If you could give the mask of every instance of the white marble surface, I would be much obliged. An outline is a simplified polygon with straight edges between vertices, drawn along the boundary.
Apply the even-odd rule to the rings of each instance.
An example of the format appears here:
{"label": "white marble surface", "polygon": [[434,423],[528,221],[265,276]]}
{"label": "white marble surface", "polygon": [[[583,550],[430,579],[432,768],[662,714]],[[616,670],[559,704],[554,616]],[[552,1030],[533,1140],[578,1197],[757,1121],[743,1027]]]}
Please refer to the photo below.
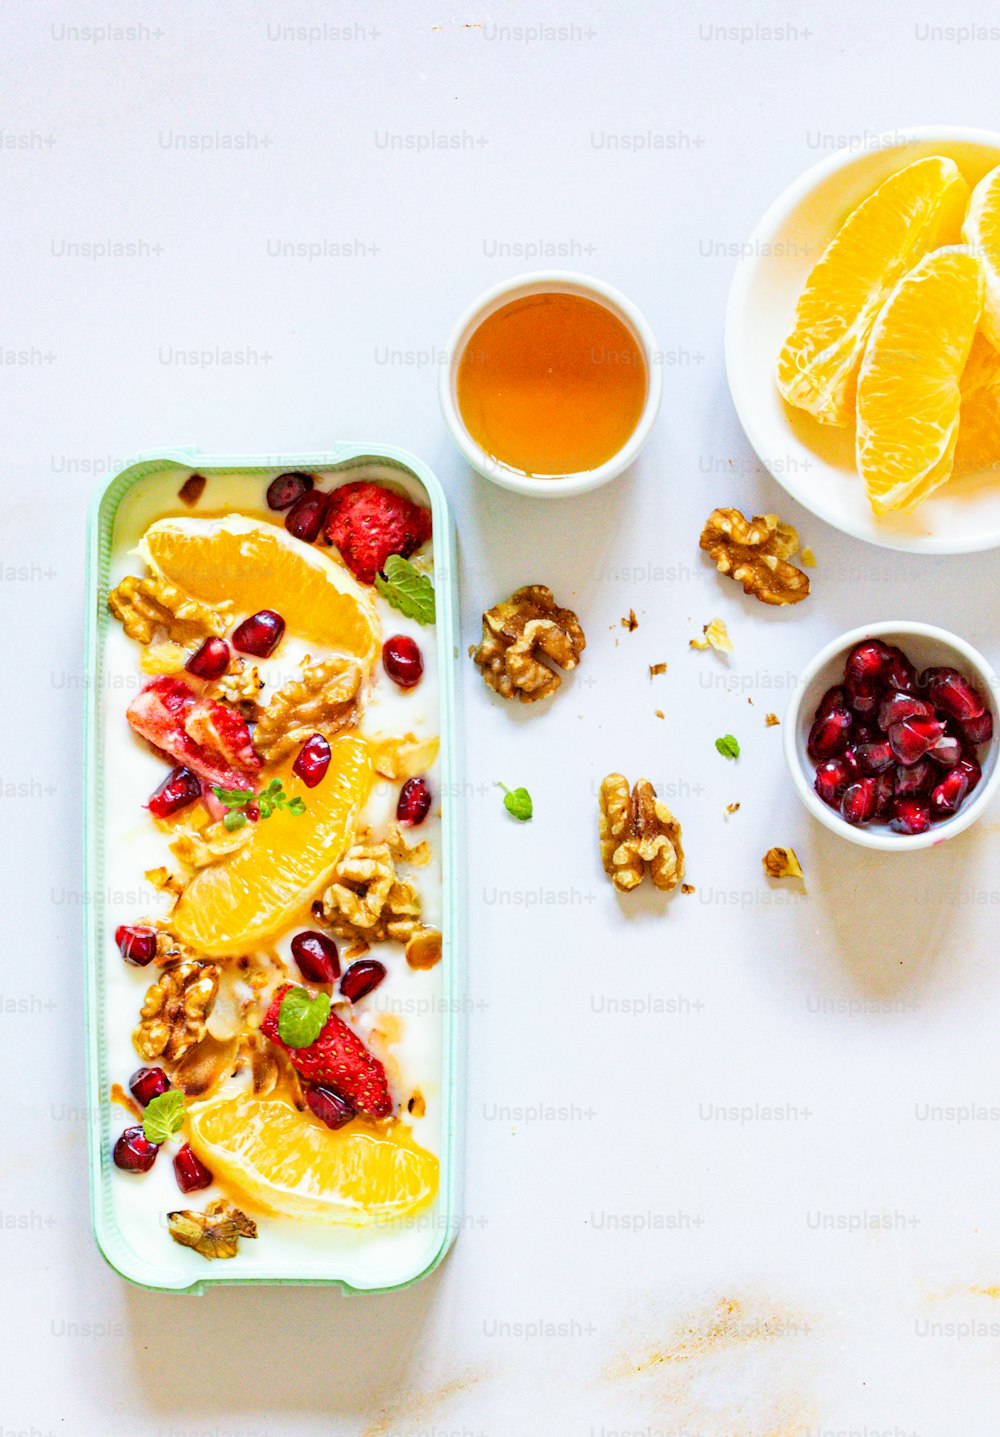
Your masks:
{"label": "white marble surface", "polygon": [[[0,539],[5,676],[1,819],[8,926],[1,1005],[2,1433],[246,1437],[324,1434],[708,1437],[949,1436],[994,1434],[1000,1383],[997,1040],[998,815],[952,844],[906,861],[855,850],[809,820],[790,791],[765,710],[782,708],[790,679],[820,644],[852,625],[895,615],[941,622],[1000,660],[995,555],[918,562],[845,540],[794,507],[756,466],[730,409],[722,365],[723,306],[738,246],[772,195],[823,152],[913,122],[994,124],[999,30],[968,40],[930,27],[997,25],[982,4],[617,5],[295,4],[53,4],[4,6],[2,480]],[[582,614],[590,640],[584,666],[546,711],[513,713],[492,701],[464,663],[470,884],[467,1228],[446,1267],[415,1290],[365,1301],[288,1287],[173,1299],[129,1289],[101,1262],[88,1233],[81,1026],[79,781],[84,509],[96,480],[132,452],[175,443],[234,453],[321,449],[342,436],[396,443],[420,453],[442,477],[461,522],[466,642],[482,607],[522,581],[543,580]],[[641,464],[618,486],[564,505],[519,500],[471,476],[453,452],[436,411],[435,359],[456,314],[483,286],[534,264],[537,244],[565,247],[556,262],[601,274],[644,307],[668,360],[662,418]],[[613,766],[664,784],[684,827],[694,896],[617,900],[598,870],[593,821],[595,784]],[[696,550],[701,521],[716,502],[782,510],[817,552],[813,597],[800,611],[771,613],[722,584]],[[772,843],[795,844],[807,874],[806,891],[767,888],[759,857]],[[727,618],[737,651],[729,666],[687,650],[688,637],[716,612]],[[520,828],[500,808],[495,779],[531,788],[537,817]],[[561,39],[515,39],[500,26],[566,26]],[[731,730],[744,745],[735,767],[715,754],[712,738]],[[84,25],[139,27],[136,37],[81,38]],[[281,23],[320,29],[320,38],[273,37]],[[658,136],[667,148],[623,149],[629,135]],[[75,247],[133,245],[118,259]]]}

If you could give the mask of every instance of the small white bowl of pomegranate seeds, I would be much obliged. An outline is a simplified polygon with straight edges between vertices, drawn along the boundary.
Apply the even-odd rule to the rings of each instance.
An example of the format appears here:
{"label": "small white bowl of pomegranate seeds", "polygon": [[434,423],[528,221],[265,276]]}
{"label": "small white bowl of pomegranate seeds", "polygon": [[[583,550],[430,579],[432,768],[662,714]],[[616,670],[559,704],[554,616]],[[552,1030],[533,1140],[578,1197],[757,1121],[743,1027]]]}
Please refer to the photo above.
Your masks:
{"label": "small white bowl of pomegranate seeds", "polygon": [[982,655],[959,637],[939,628],[918,623],[884,622],[845,633],[821,651],[805,669],[787,712],[784,731],[785,756],[794,783],[808,810],[830,829],[860,845],[883,850],[910,850],[931,846],[966,829],[984,811],[1000,784],[998,757],[998,679]]}

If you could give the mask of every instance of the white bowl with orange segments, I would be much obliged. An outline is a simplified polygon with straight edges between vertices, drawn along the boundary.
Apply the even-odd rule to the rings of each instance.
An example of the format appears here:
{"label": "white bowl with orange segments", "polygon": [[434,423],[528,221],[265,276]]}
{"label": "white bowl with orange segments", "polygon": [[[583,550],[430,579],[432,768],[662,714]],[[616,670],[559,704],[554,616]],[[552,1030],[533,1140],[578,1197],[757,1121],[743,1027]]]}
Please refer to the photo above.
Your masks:
{"label": "white bowl with orange segments", "polygon": [[859,150],[844,150],[811,168],[772,204],[752,234],[732,282],[726,321],[726,366],[733,401],[748,438],[762,463],[792,497],[837,529],[868,542],[908,552],[957,553],[1000,547],[1000,133],[963,128],[926,127],[894,132]]}

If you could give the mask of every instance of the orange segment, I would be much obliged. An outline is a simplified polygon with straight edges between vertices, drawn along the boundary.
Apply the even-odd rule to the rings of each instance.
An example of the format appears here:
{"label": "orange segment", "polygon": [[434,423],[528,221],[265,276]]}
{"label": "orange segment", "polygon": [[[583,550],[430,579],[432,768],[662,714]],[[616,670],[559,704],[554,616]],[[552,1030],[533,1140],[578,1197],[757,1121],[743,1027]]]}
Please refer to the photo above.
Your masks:
{"label": "orange segment", "polygon": [[995,348],[1000,348],[1000,166],[996,166],[976,185],[972,193],[962,231],[962,238],[974,248],[984,264],[986,275],[986,297],[981,324],[984,334]]}
{"label": "orange segment", "polygon": [[308,1113],[300,1113],[281,1098],[259,1099],[246,1090],[235,1092],[231,1089],[188,1109],[191,1145],[213,1173],[265,1210],[308,1220],[356,1225],[384,1221],[417,1211],[431,1201],[438,1188],[439,1166],[437,1158],[413,1142],[406,1129],[397,1127],[386,1134],[355,1123],[333,1132]]}
{"label": "orange segment", "polygon": [[1000,355],[981,333],[975,337],[968,361],[961,377],[961,405],[958,437],[955,453],[955,469],[975,469],[1000,466]]}
{"label": "orange segment", "polygon": [[379,622],[370,596],[343,565],[335,562],[319,550],[294,539],[283,529],[236,514],[219,519],[167,518],[151,525],[139,546],[139,552],[152,569],[196,599],[212,605],[230,601],[237,615],[269,607],[281,614],[290,632],[310,642],[372,663],[379,643]]}
{"label": "orange segment", "polygon": [[373,779],[373,768],[368,743],[357,737],[341,736],[331,741],[331,762],[326,775],[318,786],[310,790],[286,767],[278,771],[288,797],[302,796],[307,810],[298,816],[281,809],[256,824],[252,838],[228,858],[195,874],[181,896],[170,921],[179,938],[210,957],[249,952],[280,930],[328,880],[339,857],[352,840],[359,814],[369,795]]}
{"label": "orange segment", "polygon": [[874,513],[910,509],[951,476],[959,423],[960,380],[967,361],[983,306],[984,278],[982,263],[966,248],[948,248],[929,254],[897,284],[877,318],[865,353],[857,388],[857,461]]}
{"label": "orange segment", "polygon": [[847,426],[853,419],[857,378],[868,335],[889,292],[905,272],[932,248],[957,240],[969,189],[953,161],[940,156],[916,161],[894,174],[851,212],[811,272],[797,306],[793,328],[780,353],[777,366],[777,384],[782,395],[792,405],[807,410],[823,423]]}

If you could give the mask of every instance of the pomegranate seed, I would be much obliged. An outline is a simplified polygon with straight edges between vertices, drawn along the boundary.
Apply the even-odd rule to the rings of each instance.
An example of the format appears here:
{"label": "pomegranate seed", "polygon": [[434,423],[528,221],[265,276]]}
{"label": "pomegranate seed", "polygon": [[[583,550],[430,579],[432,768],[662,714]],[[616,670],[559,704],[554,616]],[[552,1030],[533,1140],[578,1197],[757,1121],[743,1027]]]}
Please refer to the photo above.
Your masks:
{"label": "pomegranate seed", "polygon": [[863,774],[872,775],[878,774],[892,766],[895,762],[895,756],[889,743],[884,740],[875,742],[860,744],[855,751],[859,768]]}
{"label": "pomegranate seed", "polygon": [[418,685],[423,673],[423,660],[418,644],[411,638],[404,635],[394,635],[387,639],[383,646],[382,657],[384,669],[391,680],[400,687],[407,689]]}
{"label": "pomegranate seed", "polygon": [[881,691],[879,687],[873,684],[854,684],[849,682],[845,685],[848,705],[855,714],[866,716],[874,715],[878,707]]}
{"label": "pomegranate seed", "polygon": [[329,743],[322,734],[316,733],[308,738],[301,749],[293,765],[293,772],[310,788],[317,786],[325,776],[331,760],[331,751]]}
{"label": "pomegranate seed", "polygon": [[328,1087],[310,1086],[305,1092],[306,1100],[313,1113],[330,1128],[337,1129],[349,1122],[356,1114],[356,1109],[350,1101]]}
{"label": "pomegranate seed", "polygon": [[146,966],[155,957],[157,949],[157,931],[151,927],[139,925],[119,925],[115,932],[115,940],[123,959],[132,966]]}
{"label": "pomegranate seed", "polygon": [[198,649],[189,658],[185,664],[185,670],[206,680],[214,680],[226,672],[230,662],[230,651],[226,642],[220,638],[212,636],[206,639]]}
{"label": "pomegranate seed", "polygon": [[976,745],[989,742],[993,736],[994,727],[992,713],[985,708],[981,715],[958,723],[958,727],[965,742],[969,744]]}
{"label": "pomegranate seed", "polygon": [[921,677],[929,698],[934,705],[958,720],[965,721],[979,717],[985,711],[985,704],[979,693],[953,668],[939,667],[927,670]]}
{"label": "pomegranate seed", "polygon": [[848,823],[857,826],[869,823],[874,819],[877,802],[877,790],[875,777],[864,777],[848,785],[842,797],[840,809],[842,815]]}
{"label": "pomegranate seed", "polygon": [[852,722],[851,714],[844,708],[835,708],[816,718],[810,731],[807,745],[808,753],[815,759],[823,760],[834,757],[843,752],[847,744]]}
{"label": "pomegranate seed", "polygon": [[839,808],[841,797],[851,778],[848,768],[843,757],[828,760],[816,769],[815,790],[822,801],[834,808]]}
{"label": "pomegranate seed", "polygon": [[408,826],[417,826],[423,822],[431,806],[432,796],[428,782],[422,777],[414,777],[406,781],[401,788],[396,811],[397,823]]}
{"label": "pomegranate seed", "polygon": [[167,818],[200,798],[202,794],[201,782],[193,770],[180,766],[173,769],[155,790],[148,801],[147,808],[152,815],[158,818]]}
{"label": "pomegranate seed", "polygon": [[884,699],[879,708],[878,723],[884,733],[893,725],[910,717],[934,718],[933,706],[920,698],[902,691],[893,691]]}
{"label": "pomegranate seed", "polygon": [[113,1161],[118,1168],[130,1172],[147,1172],[152,1168],[159,1150],[159,1146],[150,1142],[141,1124],[126,1128],[116,1142],[113,1149]]}
{"label": "pomegranate seed", "polygon": [[315,930],[307,930],[294,935],[291,944],[292,954],[303,976],[309,981],[320,984],[334,983],[340,974],[339,952],[336,944],[331,938]]}
{"label": "pomegranate seed", "polygon": [[969,788],[967,792],[971,793],[981,780],[982,770],[976,758],[970,754],[965,754],[959,762],[959,767],[969,776]]}
{"label": "pomegranate seed", "polygon": [[861,642],[849,654],[845,664],[844,674],[847,685],[859,689],[868,689],[876,687],[882,680],[892,660],[892,655],[887,645],[878,640],[870,639]]}
{"label": "pomegranate seed", "polygon": [[189,1144],[185,1143],[174,1156],[173,1165],[176,1178],[181,1191],[185,1193],[210,1186],[214,1179],[212,1173],[199,1159]]}
{"label": "pomegranate seed", "polygon": [[932,818],[943,818],[956,813],[969,791],[969,776],[959,765],[949,770],[933,789],[930,796],[930,809]]}
{"label": "pomegranate seed", "polygon": [[267,503],[272,510],[279,511],[288,509],[313,488],[314,480],[312,476],[301,471],[291,471],[276,477],[269,485],[267,491]]}
{"label": "pomegranate seed", "polygon": [[960,740],[951,734],[945,733],[936,740],[927,751],[927,757],[947,767],[952,767],[958,764],[962,755],[962,748]]}
{"label": "pomegranate seed", "polygon": [[916,796],[927,797],[935,781],[935,774],[929,760],[921,759],[911,766],[898,765],[894,775],[894,791],[897,797]]}
{"label": "pomegranate seed", "polygon": [[129,1089],[141,1106],[145,1107],[154,1097],[159,1096],[170,1089],[170,1082],[162,1068],[143,1067],[136,1071],[129,1080]]}
{"label": "pomegranate seed", "polygon": [[851,738],[851,743],[856,747],[866,743],[882,742],[884,736],[882,730],[876,724],[857,717],[852,725]]}
{"label": "pomegranate seed", "polygon": [[915,667],[900,649],[889,645],[890,661],[884,673],[884,681],[890,688],[909,693],[915,692],[918,684],[918,679]]}
{"label": "pomegranate seed", "polygon": [[260,808],[259,803],[255,800],[251,800],[245,805],[243,810],[250,822],[257,822],[260,817]]}
{"label": "pomegranate seed", "polygon": [[904,797],[895,799],[889,825],[891,830],[904,834],[911,835],[926,832],[930,825],[930,809],[926,800],[918,797]]}
{"label": "pomegranate seed", "polygon": [[895,798],[894,773],[887,771],[878,775],[876,779],[876,797],[875,820],[884,822],[891,814]]}
{"label": "pomegranate seed", "polygon": [[288,512],[285,519],[285,527],[292,536],[306,543],[313,543],[321,532],[326,516],[330,496],[322,491],[314,490],[299,498]]}
{"label": "pomegranate seed", "polygon": [[893,751],[901,763],[908,765],[916,762],[925,755],[930,747],[944,732],[943,725],[936,720],[914,717],[893,725],[890,729],[888,735]]}
{"label": "pomegranate seed", "polygon": [[824,717],[833,710],[846,707],[846,692],[843,685],[835,685],[827,690],[820,701],[816,711],[816,717]]}
{"label": "pomegranate seed", "polygon": [[245,619],[237,628],[232,636],[233,647],[240,651],[261,658],[267,658],[278,645],[285,628],[285,622],[279,614],[272,610],[264,609]]}
{"label": "pomegranate seed", "polygon": [[340,982],[340,993],[353,1004],[377,988],[386,976],[386,968],[380,961],[372,959],[361,959],[350,965]]}

